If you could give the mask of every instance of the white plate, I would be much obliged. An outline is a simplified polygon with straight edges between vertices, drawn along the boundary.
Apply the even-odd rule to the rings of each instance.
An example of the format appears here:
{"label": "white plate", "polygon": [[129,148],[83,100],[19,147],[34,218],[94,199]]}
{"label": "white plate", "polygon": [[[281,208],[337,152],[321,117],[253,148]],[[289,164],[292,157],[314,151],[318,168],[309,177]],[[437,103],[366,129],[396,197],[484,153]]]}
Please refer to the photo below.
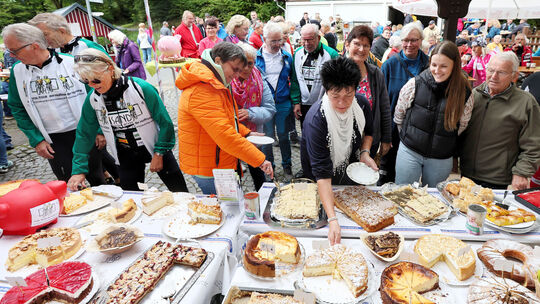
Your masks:
{"label": "white plate", "polygon": [[219,229],[225,223],[225,218],[222,211],[222,220],[220,224],[203,224],[199,223],[194,225],[189,223],[191,218],[187,212],[181,211],[164,221],[162,228],[164,234],[170,237],[175,239],[179,238],[183,239],[198,238],[211,234]]}
{"label": "white plate", "polygon": [[[438,304],[449,304],[464,303],[456,301],[454,294],[450,288],[446,284],[439,282],[439,288],[422,294],[421,295],[426,298]],[[372,303],[375,304],[383,304],[379,292],[371,297]]]}
{"label": "white plate", "polygon": [[[436,272],[439,276],[439,280],[449,285],[454,286],[468,286],[472,284],[478,277],[482,277],[484,273],[484,269],[483,264],[478,258],[475,251],[471,249],[475,257],[475,271],[473,275],[467,279],[462,281],[458,280],[454,274],[450,269],[447,264],[443,261],[439,261],[432,267],[430,269]],[[408,260],[417,264],[421,264],[419,260],[418,255],[413,251],[417,241],[413,241],[411,245],[408,250],[411,253]]]}
{"label": "white plate", "polygon": [[168,218],[177,213],[183,208],[185,209],[188,203],[192,201],[196,200],[196,196],[190,193],[184,192],[174,192],[173,195],[174,203],[170,205],[165,206],[157,211],[149,217],[153,220],[164,219]]}
{"label": "white plate", "polygon": [[275,140],[273,138],[266,136],[248,136],[246,139],[252,143],[258,145],[265,145],[274,143]]}
{"label": "white plate", "polygon": [[93,192],[94,190],[94,195],[98,195],[102,196],[105,195],[114,199],[118,199],[123,195],[123,191],[121,187],[113,185],[102,185],[98,186],[92,187]]}
{"label": "white plate", "polygon": [[[96,235],[100,233],[105,229],[111,225],[116,223],[110,223],[99,220],[95,221],[97,220],[99,214],[103,212],[107,212],[112,209],[112,207],[108,207],[98,211],[94,212],[87,215],[81,218],[77,223],[77,224],[85,222],[95,220],[92,224],[86,226],[79,229],[80,231],[84,231],[90,233],[90,235]],[[134,215],[132,219],[124,224],[132,224],[141,216],[142,212],[142,207],[138,204],[136,204],[137,208]]]}
{"label": "white plate", "polygon": [[349,177],[355,182],[359,184],[366,185],[371,185],[376,184],[379,178],[379,173],[369,167],[365,164],[361,162],[356,162],[348,165],[346,172]]}
{"label": "white plate", "polygon": [[[77,209],[73,212],[69,214],[61,214],[58,216],[62,217],[65,217],[76,216],[92,212],[93,211],[100,209],[110,204],[115,200],[112,198],[107,197],[99,195],[94,195],[94,199],[93,201],[87,200],[87,203],[83,206]],[[78,192],[75,193],[78,194]]]}
{"label": "white plate", "polygon": [[486,218],[485,220],[489,225],[494,226],[498,228],[500,227],[500,228],[519,229],[523,229],[528,228],[535,224],[535,221],[525,222],[524,222],[517,224],[502,226],[500,226],[494,223],[488,219]]}
{"label": "white plate", "polygon": [[343,279],[335,279],[330,275],[314,277],[303,277],[300,283],[300,287],[306,291],[314,293],[317,299],[317,303],[341,304],[350,303],[358,303],[372,295],[379,288],[379,283],[376,278],[373,264],[369,260],[365,259],[368,267],[368,279],[367,288],[360,296],[355,298],[348,287],[346,283]]}
{"label": "white plate", "polygon": [[[15,276],[26,277],[38,270],[44,268],[37,264],[33,264],[24,267],[16,271],[12,272],[10,272],[6,269],[8,276]],[[69,261],[73,261],[75,260],[83,254],[86,250],[86,244],[88,240],[90,237],[88,233],[81,231],[79,231],[81,237],[82,245],[81,243],[81,247],[73,256],[62,262]]]}

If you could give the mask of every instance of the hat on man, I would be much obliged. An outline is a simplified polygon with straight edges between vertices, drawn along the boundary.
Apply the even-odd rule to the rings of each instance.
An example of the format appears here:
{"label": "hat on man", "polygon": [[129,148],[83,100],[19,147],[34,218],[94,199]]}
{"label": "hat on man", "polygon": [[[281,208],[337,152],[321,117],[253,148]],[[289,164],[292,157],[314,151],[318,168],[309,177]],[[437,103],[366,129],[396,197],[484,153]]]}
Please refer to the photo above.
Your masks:
{"label": "hat on man", "polygon": [[467,40],[462,38],[458,38],[457,40],[456,38],[456,44],[458,47],[469,43],[468,42]]}
{"label": "hat on man", "polygon": [[433,20],[431,20],[430,19],[429,24],[435,24],[435,21]]}

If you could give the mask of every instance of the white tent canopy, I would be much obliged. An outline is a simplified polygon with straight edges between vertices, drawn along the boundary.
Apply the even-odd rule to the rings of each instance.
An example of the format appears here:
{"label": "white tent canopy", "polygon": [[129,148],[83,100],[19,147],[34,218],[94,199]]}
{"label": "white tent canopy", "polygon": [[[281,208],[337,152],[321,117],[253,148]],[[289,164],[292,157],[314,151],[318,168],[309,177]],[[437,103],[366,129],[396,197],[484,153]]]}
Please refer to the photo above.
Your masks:
{"label": "white tent canopy", "polygon": [[[468,12],[465,18],[478,18],[482,19],[486,18],[503,19],[527,19],[540,18],[540,0],[472,0],[470,4]],[[392,7],[405,13],[428,16],[437,16],[437,4],[435,0],[392,0]]]}

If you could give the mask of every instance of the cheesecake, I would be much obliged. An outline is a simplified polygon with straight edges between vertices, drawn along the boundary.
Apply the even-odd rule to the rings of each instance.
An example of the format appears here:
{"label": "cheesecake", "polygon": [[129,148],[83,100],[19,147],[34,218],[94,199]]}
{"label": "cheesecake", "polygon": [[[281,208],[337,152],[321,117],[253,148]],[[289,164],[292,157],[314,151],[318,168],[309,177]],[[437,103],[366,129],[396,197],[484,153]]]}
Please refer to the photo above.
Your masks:
{"label": "cheesecake", "polygon": [[142,207],[144,213],[150,216],[159,210],[167,205],[170,205],[174,203],[173,194],[169,191],[164,191],[162,192],[155,188],[150,189],[145,191],[142,196],[141,201]]}
{"label": "cheesecake", "polygon": [[398,262],[385,268],[381,276],[381,282],[379,290],[383,304],[436,304],[425,297],[421,294],[438,288],[439,280],[437,273],[421,265],[409,262]]}
{"label": "cheesecake", "polygon": [[295,264],[299,262],[301,254],[300,248],[298,242],[294,236],[283,232],[269,231],[254,236],[247,242],[243,257],[244,268],[249,272],[256,275],[266,277],[276,277],[276,262]]}
{"label": "cheesecake", "polygon": [[[75,228],[54,228],[46,230],[42,230],[34,234],[25,237],[9,250],[6,265],[7,271],[14,272],[28,265],[37,264],[44,266],[44,267],[57,264],[68,259],[78,252],[82,245],[82,240],[80,234]],[[61,245],[47,248],[38,248],[37,244],[37,240],[41,238],[48,238],[50,237],[59,237],[61,241]]]}
{"label": "cheesecake", "polygon": [[64,198],[64,213],[66,214],[70,214],[74,212],[76,210],[87,204],[87,199],[85,196],[78,194],[73,194],[73,193],[68,196]]}
{"label": "cheesecake", "polygon": [[459,256],[460,249],[467,246],[464,242],[453,237],[437,234],[428,234],[419,238],[414,248],[415,252],[418,256],[421,264],[426,267],[431,267],[440,261],[445,262],[458,280],[462,281],[468,279],[474,274],[476,265],[476,258],[473,250],[469,248],[465,255]]}
{"label": "cheesecake", "polygon": [[87,200],[93,201],[94,199],[94,197],[93,192],[91,188],[86,188],[80,191],[80,195],[84,196]]}
{"label": "cheesecake", "polygon": [[115,218],[115,222],[120,223],[126,223],[128,222],[134,217],[137,210],[137,206],[132,198],[128,200],[124,201],[122,204],[122,208],[114,208],[110,209],[108,213]]}

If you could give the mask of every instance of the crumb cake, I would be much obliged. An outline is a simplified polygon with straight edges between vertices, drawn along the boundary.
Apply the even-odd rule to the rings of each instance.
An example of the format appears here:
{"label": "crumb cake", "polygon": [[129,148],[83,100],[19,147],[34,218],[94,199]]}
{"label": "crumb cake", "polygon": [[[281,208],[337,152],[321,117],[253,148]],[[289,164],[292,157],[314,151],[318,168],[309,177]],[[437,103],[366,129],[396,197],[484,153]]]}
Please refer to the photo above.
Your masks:
{"label": "crumb cake", "polygon": [[351,250],[342,244],[337,244],[324,250],[317,251],[307,257],[304,264],[303,273],[304,277],[310,277],[330,275],[337,279],[343,278],[352,294],[356,297],[360,296],[367,288],[368,278],[368,267],[362,254]]}
{"label": "crumb cake", "polygon": [[[12,272],[32,264],[39,264],[43,266],[48,266],[57,264],[70,258],[81,248],[82,244],[81,236],[75,228],[53,228],[46,230],[42,230],[24,238],[9,250],[6,265],[7,270]],[[51,237],[59,237],[62,245],[48,248],[37,248],[37,240],[41,238],[48,238]]]}
{"label": "crumb cake", "polygon": [[129,267],[108,287],[106,291],[109,297],[105,303],[118,304],[135,304],[141,301],[148,292],[150,292],[175,263],[189,266],[198,267],[206,260],[207,254],[204,249],[180,245],[174,245],[168,242],[158,241],[140,258]]}
{"label": "crumb cake", "polygon": [[[286,263],[295,264],[299,262],[301,254],[300,248],[298,242],[294,236],[283,232],[269,231],[254,236],[247,242],[243,257],[243,263],[246,270],[251,273],[259,276],[268,277],[276,277],[276,263],[277,261]],[[273,252],[266,251],[269,247],[273,247]]]}
{"label": "crumb cake", "polygon": [[379,290],[383,304],[436,304],[422,295],[424,293],[436,289],[439,285],[439,277],[435,272],[421,265],[409,262],[398,262],[385,268],[381,275],[381,282]]}
{"label": "crumb cake", "polygon": [[474,274],[476,265],[476,258],[472,249],[469,249],[464,255],[459,256],[460,249],[467,246],[464,242],[453,237],[437,234],[428,234],[419,238],[415,245],[414,250],[418,255],[421,264],[427,267],[431,267],[440,261],[444,261],[459,281],[466,280]]}
{"label": "crumb cake", "polygon": [[81,207],[87,204],[87,199],[85,196],[78,194],[73,194],[73,193],[64,198],[64,204],[63,202],[64,209],[64,213],[66,214],[70,214]]}
{"label": "crumb cake", "polygon": [[[0,304],[26,304],[30,303],[35,304],[48,303],[52,301],[74,304],[80,303],[89,293],[92,289],[93,285],[92,272],[91,266],[83,262],[74,261],[72,262],[66,262],[53,266],[47,267],[47,275],[45,275],[45,271],[42,269],[32,274],[25,278],[26,287],[12,287],[4,296],[0,301]],[[47,283],[47,276],[48,280],[49,286]]]}
{"label": "crumb cake", "polygon": [[335,205],[365,230],[369,232],[374,232],[382,229],[394,223],[394,217],[397,213],[397,208],[392,202],[384,198],[378,193],[372,191],[363,186],[356,186],[352,187],[347,187],[338,191],[334,191]]}
{"label": "crumb cake", "polygon": [[292,183],[285,186],[281,187],[279,194],[274,201],[275,207],[273,211],[275,215],[290,219],[318,219],[319,215],[319,201],[317,195],[317,185],[313,183]]}
{"label": "crumb cake", "polygon": [[399,188],[393,191],[385,192],[384,196],[391,200],[402,208],[404,212],[420,223],[426,223],[442,215],[448,211],[448,207],[438,199],[428,193],[423,189],[417,189],[408,185]]}
{"label": "crumb cake", "polygon": [[168,191],[160,191],[153,187],[143,192],[141,200],[142,207],[144,213],[150,216],[165,206],[173,204],[174,200],[172,192]]}
{"label": "crumb cake", "polygon": [[248,304],[298,304],[304,303],[303,301],[299,301],[290,296],[283,295],[272,293],[266,293],[252,292],[249,300]]}
{"label": "crumb cake", "polygon": [[208,224],[220,224],[222,219],[222,213],[221,208],[219,204],[215,204],[211,205],[205,204],[199,201],[193,201],[188,204],[188,213],[191,218],[190,224],[195,224],[199,223]]}

